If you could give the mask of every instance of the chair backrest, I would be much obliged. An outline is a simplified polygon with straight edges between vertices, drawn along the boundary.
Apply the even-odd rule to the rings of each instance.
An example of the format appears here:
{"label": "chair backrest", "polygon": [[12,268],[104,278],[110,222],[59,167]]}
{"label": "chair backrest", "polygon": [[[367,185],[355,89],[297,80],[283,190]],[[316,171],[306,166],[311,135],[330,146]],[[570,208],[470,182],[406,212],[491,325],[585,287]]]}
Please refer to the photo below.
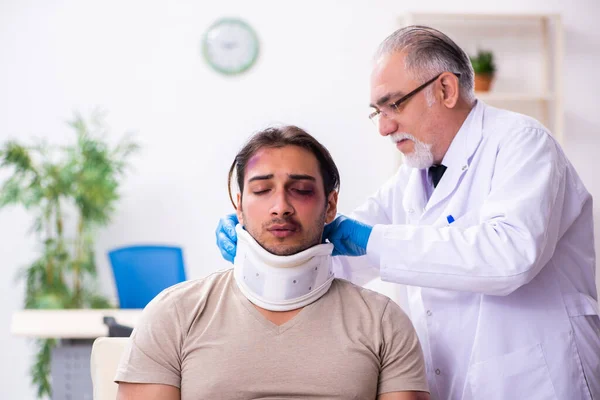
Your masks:
{"label": "chair backrest", "polygon": [[183,254],[181,247],[165,246],[129,246],[112,250],[108,254],[112,268],[121,308],[143,308],[158,294],[166,288],[186,280],[184,265]]}
{"label": "chair backrest", "polygon": [[94,340],[90,361],[90,366],[93,389],[93,400],[115,400],[117,395],[118,385],[114,380],[118,365],[129,338],[115,338],[101,337]]}

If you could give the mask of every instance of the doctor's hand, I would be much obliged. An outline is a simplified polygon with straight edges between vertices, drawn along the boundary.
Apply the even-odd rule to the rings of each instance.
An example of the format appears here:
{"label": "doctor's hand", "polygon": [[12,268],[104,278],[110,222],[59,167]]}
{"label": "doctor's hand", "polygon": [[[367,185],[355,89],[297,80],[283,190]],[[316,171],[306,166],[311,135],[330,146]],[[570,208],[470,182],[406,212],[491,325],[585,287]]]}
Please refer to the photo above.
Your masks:
{"label": "doctor's hand", "polygon": [[232,263],[233,263],[236,254],[237,242],[237,236],[235,228],[238,223],[238,219],[235,213],[227,215],[226,217],[220,219],[217,228],[215,232],[216,236],[216,242],[224,259]]}
{"label": "doctor's hand", "polygon": [[327,239],[334,245],[333,256],[339,255],[352,256],[361,256],[366,254],[367,244],[372,230],[371,226],[362,223],[356,220],[338,214],[338,216],[329,224],[325,226],[323,234],[323,240]]}

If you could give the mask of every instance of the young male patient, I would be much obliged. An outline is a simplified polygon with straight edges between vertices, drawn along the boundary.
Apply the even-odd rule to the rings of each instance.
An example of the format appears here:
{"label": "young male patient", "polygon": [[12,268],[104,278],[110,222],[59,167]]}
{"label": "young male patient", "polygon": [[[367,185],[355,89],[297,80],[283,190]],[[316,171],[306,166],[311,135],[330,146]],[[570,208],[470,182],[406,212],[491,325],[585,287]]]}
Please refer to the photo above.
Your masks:
{"label": "young male patient", "polygon": [[198,280],[184,282],[165,290],[146,307],[122,359],[115,380],[119,383],[118,400],[280,399],[355,399],[406,400],[429,399],[422,351],[411,322],[399,307],[387,297],[333,277],[331,269],[332,244],[320,242],[324,225],[335,218],[339,183],[338,170],[328,151],[310,135],[293,125],[265,130],[253,136],[236,157],[229,173],[230,188],[234,172],[239,188],[236,207],[240,224],[237,228],[238,244],[234,267]]}

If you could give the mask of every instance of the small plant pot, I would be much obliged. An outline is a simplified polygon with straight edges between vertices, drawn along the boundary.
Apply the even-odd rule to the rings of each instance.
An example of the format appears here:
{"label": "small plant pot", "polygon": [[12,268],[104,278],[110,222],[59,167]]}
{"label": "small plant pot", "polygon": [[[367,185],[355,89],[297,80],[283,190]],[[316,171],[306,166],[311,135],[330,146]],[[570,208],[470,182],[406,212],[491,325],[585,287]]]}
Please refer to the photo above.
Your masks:
{"label": "small plant pot", "polygon": [[475,74],[474,79],[475,87],[475,91],[484,92],[485,92],[489,91],[494,78],[493,74]]}

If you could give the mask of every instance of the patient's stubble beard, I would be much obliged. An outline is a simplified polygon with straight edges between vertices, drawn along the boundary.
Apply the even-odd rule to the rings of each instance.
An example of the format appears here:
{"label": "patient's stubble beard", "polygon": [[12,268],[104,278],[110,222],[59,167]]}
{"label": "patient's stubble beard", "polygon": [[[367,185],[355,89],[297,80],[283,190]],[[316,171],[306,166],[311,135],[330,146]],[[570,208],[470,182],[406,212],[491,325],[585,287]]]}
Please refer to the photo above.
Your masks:
{"label": "patient's stubble beard", "polygon": [[[295,254],[321,243],[322,234],[325,223],[326,213],[326,208],[317,217],[314,223],[309,227],[300,225],[297,221],[292,218],[287,219],[285,218],[274,219],[262,225],[258,233],[252,224],[246,223],[244,227],[256,241],[259,245],[269,252],[276,255],[283,256],[287,256]],[[294,223],[301,229],[302,239],[300,242],[288,243],[291,242],[290,238],[275,238],[268,232],[268,228],[274,224],[282,224],[285,223]],[[242,211],[244,221],[248,221],[244,213]],[[265,239],[268,237],[270,240]]]}

